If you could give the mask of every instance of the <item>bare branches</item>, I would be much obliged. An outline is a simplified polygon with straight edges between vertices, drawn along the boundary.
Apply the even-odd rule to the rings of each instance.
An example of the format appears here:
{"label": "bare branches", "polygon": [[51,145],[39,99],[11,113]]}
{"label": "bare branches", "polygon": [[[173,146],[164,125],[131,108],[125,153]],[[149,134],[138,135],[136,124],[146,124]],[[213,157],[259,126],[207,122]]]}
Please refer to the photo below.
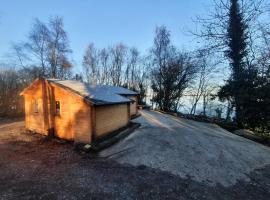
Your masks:
{"label": "bare branches", "polygon": [[186,89],[193,77],[195,73],[196,69],[191,61],[190,56],[186,53],[179,53],[175,47],[171,44],[170,37],[170,32],[163,26],[156,29],[156,35],[154,41],[154,45],[151,51],[152,57],[153,68],[151,73],[152,87],[154,94],[153,100],[161,110],[168,111],[177,111],[178,107],[179,100],[182,95],[184,90]]}
{"label": "bare branches", "polygon": [[111,47],[100,49],[102,50],[96,48],[93,43],[90,43],[87,48],[83,57],[84,77],[86,81],[92,84],[108,84],[118,86],[122,86],[133,90],[137,90],[141,95],[140,101],[145,98],[146,94],[145,95],[148,84],[147,80],[148,74],[148,70],[146,66],[146,59],[142,59],[138,50],[135,47],[129,48],[125,45],[121,43],[115,45]]}
{"label": "bare branches", "polygon": [[140,61],[139,55],[139,51],[134,47],[129,49],[127,57],[127,63],[125,75],[125,83],[126,83],[128,88],[136,88],[136,84],[135,81],[136,75],[138,64]]}
{"label": "bare branches", "polygon": [[124,65],[126,61],[127,47],[121,43],[118,44],[110,48],[111,67],[111,70],[112,84],[116,86],[120,86],[123,84],[122,79],[122,72]]}
{"label": "bare branches", "polygon": [[[194,22],[198,26],[198,30],[189,32],[193,35],[204,44],[204,49],[210,50],[214,53],[223,53],[227,50],[226,40],[228,25],[229,16],[230,0],[213,0],[212,11],[208,11],[206,17],[197,16]],[[250,27],[248,34],[250,40],[256,40],[257,35],[252,31],[257,24],[257,23],[260,18],[266,11],[266,0],[240,0],[240,13],[244,16],[243,20],[246,26]]]}
{"label": "bare branches", "polygon": [[50,69],[51,77],[56,78],[65,78],[65,71],[72,67],[71,62],[67,59],[68,54],[72,52],[70,48],[69,47],[69,42],[68,40],[66,31],[64,29],[63,19],[61,17],[55,16],[57,17],[52,18],[49,23],[50,31],[50,36],[48,42],[48,51],[49,55],[48,58],[51,70]]}
{"label": "bare branches", "polygon": [[69,69],[72,67],[71,61],[69,59],[69,54],[72,52],[69,47],[69,43],[66,31],[64,29],[63,19],[57,16],[50,19],[48,24],[42,23],[39,19],[35,19],[32,28],[29,33],[27,41],[21,44],[14,45],[13,48],[21,66],[26,67],[32,67],[34,66],[40,68],[40,72],[39,76],[47,77],[62,78],[66,78],[70,73]]}
{"label": "bare branches", "polygon": [[97,84],[97,83],[99,79],[98,59],[98,53],[93,43],[90,43],[87,47],[85,54],[83,58],[83,65],[85,73],[86,79],[87,82],[93,84]]}
{"label": "bare branches", "polygon": [[218,61],[214,61],[209,54],[208,54],[203,51],[199,50],[194,56],[195,62],[196,67],[197,65],[197,72],[196,74],[197,76],[195,80],[190,89],[189,95],[191,98],[191,104],[190,114],[196,114],[198,103],[202,101],[203,113],[205,116],[206,114],[206,108],[211,98],[212,93],[217,91],[214,91],[214,87],[216,90],[217,84],[214,80],[214,75],[217,71],[217,66],[221,63]]}

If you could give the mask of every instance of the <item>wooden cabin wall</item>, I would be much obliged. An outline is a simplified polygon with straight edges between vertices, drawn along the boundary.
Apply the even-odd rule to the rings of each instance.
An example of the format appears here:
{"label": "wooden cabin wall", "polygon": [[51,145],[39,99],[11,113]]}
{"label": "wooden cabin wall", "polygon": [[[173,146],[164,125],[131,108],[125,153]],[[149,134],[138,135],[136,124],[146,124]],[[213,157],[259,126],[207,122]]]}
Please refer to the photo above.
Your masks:
{"label": "wooden cabin wall", "polygon": [[[73,93],[58,86],[53,84],[54,97],[55,101],[60,101],[60,113],[57,115],[55,115],[55,133],[58,137],[69,140],[75,140],[76,142],[91,143],[91,127],[92,129],[91,122],[91,106],[84,102],[83,98]],[[55,109],[55,104],[54,107]]]}
{"label": "wooden cabin wall", "polygon": [[[45,130],[44,123],[44,117],[43,112],[44,114],[43,105],[42,85],[42,82],[40,81],[29,91],[28,92],[28,93],[24,95],[25,105],[25,117],[26,129],[36,132],[46,135],[47,135],[47,131]],[[38,112],[34,112],[34,102],[37,101],[38,103]]]}
{"label": "wooden cabin wall", "polygon": [[96,131],[95,136],[98,137],[104,135],[108,133],[116,130],[125,126],[129,123],[130,116],[129,115],[129,104],[122,104],[118,105],[110,105],[98,106],[94,109],[96,109]]}

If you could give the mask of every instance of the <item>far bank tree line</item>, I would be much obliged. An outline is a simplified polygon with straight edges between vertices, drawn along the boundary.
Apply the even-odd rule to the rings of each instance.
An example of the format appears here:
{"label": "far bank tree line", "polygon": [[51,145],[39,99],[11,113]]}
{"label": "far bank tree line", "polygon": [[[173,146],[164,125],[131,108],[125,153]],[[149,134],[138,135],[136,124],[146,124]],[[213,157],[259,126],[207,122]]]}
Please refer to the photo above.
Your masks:
{"label": "far bank tree line", "polygon": [[[270,114],[269,100],[270,96],[270,26],[266,23],[264,15],[268,12],[263,0],[246,0],[242,1],[236,0],[220,0],[214,2],[214,12],[205,18],[198,17],[197,22],[200,28],[198,32],[192,32],[193,36],[200,40],[202,45],[197,50],[189,51],[179,49],[172,43],[170,31],[164,25],[156,28],[152,46],[149,52],[143,55],[136,48],[120,43],[105,48],[97,48],[94,43],[88,44],[82,59],[83,73],[76,72],[71,58],[72,49],[70,49],[68,35],[64,28],[63,18],[53,17],[47,24],[36,19],[25,42],[13,47],[17,68],[12,70],[8,67],[0,72],[1,115],[5,116],[12,113],[22,113],[22,106],[18,97],[19,91],[37,77],[68,79],[74,79],[92,84],[107,84],[125,87],[140,92],[140,103],[145,103],[147,95],[151,100],[151,104],[164,111],[171,112],[177,112],[188,103],[182,100],[189,96],[189,113],[193,115],[198,114],[208,116],[211,102],[220,100],[224,103],[214,108],[220,118],[222,112],[226,120],[236,122],[241,127],[256,129],[262,131],[269,130]],[[229,76],[219,76],[223,73]]]}

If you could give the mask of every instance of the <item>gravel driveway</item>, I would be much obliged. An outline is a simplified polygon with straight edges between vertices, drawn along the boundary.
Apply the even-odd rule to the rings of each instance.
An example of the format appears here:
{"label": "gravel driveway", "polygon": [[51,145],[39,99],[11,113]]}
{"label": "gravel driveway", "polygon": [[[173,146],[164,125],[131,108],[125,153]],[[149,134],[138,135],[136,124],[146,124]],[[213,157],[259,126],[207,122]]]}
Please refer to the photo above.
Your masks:
{"label": "gravel driveway", "polygon": [[72,144],[60,144],[42,137],[37,134],[24,133],[24,121],[0,120],[0,200],[18,199],[22,200],[39,199],[51,200],[56,199],[121,199],[125,200],[142,199],[162,200],[166,199],[189,200],[270,200],[270,165],[266,165],[269,161],[269,152],[268,148],[233,135],[213,125],[183,120],[179,120],[172,117],[153,112],[142,112],[142,117],[135,120],[141,122],[142,126],[128,137],[98,155],[94,154],[80,154],[73,150]]}
{"label": "gravel driveway", "polygon": [[211,185],[221,184],[225,186],[229,186],[234,184],[239,180],[250,181],[249,175],[253,170],[261,168],[270,164],[270,148],[235,135],[213,124],[198,122],[190,120],[182,119],[152,111],[141,111],[141,117],[133,120],[142,124],[141,128],[119,143],[100,153],[101,157],[109,157],[122,164],[129,164],[133,166],[138,166],[142,165],[168,172],[179,176],[183,178],[189,177],[193,180]]}

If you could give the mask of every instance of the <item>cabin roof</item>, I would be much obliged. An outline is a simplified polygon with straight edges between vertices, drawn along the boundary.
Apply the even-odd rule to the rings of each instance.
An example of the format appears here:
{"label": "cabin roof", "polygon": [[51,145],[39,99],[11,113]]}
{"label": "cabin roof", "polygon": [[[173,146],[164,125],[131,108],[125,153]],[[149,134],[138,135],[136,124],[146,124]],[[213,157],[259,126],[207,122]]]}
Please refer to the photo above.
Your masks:
{"label": "cabin roof", "polygon": [[107,90],[115,94],[126,95],[138,95],[138,93],[134,91],[121,87],[117,86],[103,85],[97,85],[98,88]]}
{"label": "cabin roof", "polygon": [[82,96],[86,99],[91,101],[94,105],[95,105],[118,104],[131,102],[131,100],[120,95],[135,95],[139,94],[135,92],[124,88],[120,87],[105,85],[93,85],[73,80],[48,79],[47,78],[48,81],[56,84],[60,86],[61,87],[66,88]]}

